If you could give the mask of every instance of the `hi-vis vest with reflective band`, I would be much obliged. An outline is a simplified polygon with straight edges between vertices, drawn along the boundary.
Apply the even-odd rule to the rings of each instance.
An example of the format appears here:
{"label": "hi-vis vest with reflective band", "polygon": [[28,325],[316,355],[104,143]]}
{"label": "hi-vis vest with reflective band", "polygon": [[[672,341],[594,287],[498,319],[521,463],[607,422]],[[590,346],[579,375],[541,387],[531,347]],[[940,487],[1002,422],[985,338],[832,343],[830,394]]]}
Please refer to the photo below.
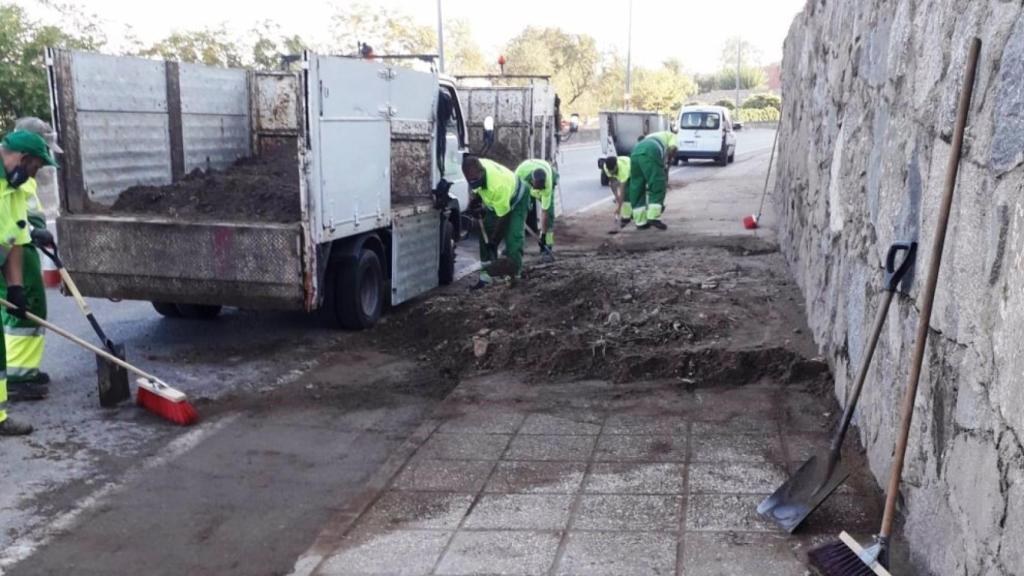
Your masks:
{"label": "hi-vis vest with reflective band", "polygon": [[[554,172],[551,165],[546,161],[539,159],[531,159],[523,162],[518,166],[515,172],[516,176],[527,185],[531,196],[540,200],[542,210],[548,210],[551,206],[553,197],[554,179]],[[546,178],[546,184],[544,189],[537,190],[532,187],[532,173],[538,169],[545,170]]]}
{"label": "hi-vis vest with reflective band", "polygon": [[486,174],[486,183],[485,187],[475,190],[481,197],[485,206],[493,210],[498,217],[503,217],[510,212],[513,201],[516,197],[517,189],[519,184],[515,174],[509,169],[496,162],[486,159],[480,160]]}
{"label": "hi-vis vest with reflective band", "polygon": [[644,139],[654,139],[660,142],[666,150],[669,148],[678,148],[677,139],[677,135],[669,131],[663,131],[650,134]]}
{"label": "hi-vis vest with reflective band", "polygon": [[34,194],[36,185],[34,179],[30,179],[20,187],[14,188],[7,181],[5,176],[0,181],[0,248],[4,254],[0,258],[0,263],[6,260],[6,254],[10,249],[12,245],[28,245],[31,241],[27,217],[28,201]]}
{"label": "hi-vis vest with reflective band", "polygon": [[604,172],[609,178],[613,178],[617,180],[621,183],[625,183],[628,181],[631,167],[631,159],[627,156],[620,156],[616,158],[617,173],[612,173],[606,164],[604,168]]}

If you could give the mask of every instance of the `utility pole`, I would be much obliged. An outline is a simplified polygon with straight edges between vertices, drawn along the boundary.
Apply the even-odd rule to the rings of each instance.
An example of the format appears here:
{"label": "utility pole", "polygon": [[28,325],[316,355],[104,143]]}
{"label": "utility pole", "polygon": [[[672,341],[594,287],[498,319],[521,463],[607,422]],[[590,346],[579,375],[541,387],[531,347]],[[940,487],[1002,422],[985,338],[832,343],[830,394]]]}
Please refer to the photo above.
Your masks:
{"label": "utility pole", "polygon": [[736,108],[740,109],[740,79],[741,57],[742,39],[737,36],[737,53],[736,76],[735,84],[736,92]]}
{"label": "utility pole", "polygon": [[445,72],[444,38],[443,29],[442,0],[437,0],[438,36],[438,43],[439,65],[441,74]]}
{"label": "utility pole", "polygon": [[625,106],[626,110],[631,110],[631,101],[632,97],[631,82],[631,57],[632,35],[633,11],[633,0],[629,0],[629,16],[628,33],[627,56],[626,76],[625,97]]}

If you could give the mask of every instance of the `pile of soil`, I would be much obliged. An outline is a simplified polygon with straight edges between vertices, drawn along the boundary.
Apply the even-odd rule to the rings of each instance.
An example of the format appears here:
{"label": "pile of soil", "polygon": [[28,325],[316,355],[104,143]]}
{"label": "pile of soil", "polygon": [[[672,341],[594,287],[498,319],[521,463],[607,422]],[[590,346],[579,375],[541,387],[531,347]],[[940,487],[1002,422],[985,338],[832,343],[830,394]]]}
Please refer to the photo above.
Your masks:
{"label": "pile of soil", "polygon": [[444,373],[457,378],[470,371],[515,370],[528,373],[542,380],[605,379],[622,382],[671,377],[688,387],[750,384],[766,378],[805,382],[827,376],[827,366],[792,340],[804,340],[793,334],[793,315],[800,315],[796,293],[785,275],[786,268],[781,256],[754,245],[751,250],[731,245],[716,247],[686,247],[627,252],[608,246],[561,255],[554,265],[527,266],[527,281],[468,293],[464,283],[385,319],[377,335],[382,345],[403,350],[439,367]]}
{"label": "pile of soil", "polygon": [[163,186],[135,186],[124,191],[110,210],[119,214],[152,215],[193,220],[231,220],[276,223],[290,223],[300,220],[300,184],[295,150],[282,147],[275,152],[261,156],[241,159],[224,171],[210,170],[206,172],[196,169],[174,184]]}

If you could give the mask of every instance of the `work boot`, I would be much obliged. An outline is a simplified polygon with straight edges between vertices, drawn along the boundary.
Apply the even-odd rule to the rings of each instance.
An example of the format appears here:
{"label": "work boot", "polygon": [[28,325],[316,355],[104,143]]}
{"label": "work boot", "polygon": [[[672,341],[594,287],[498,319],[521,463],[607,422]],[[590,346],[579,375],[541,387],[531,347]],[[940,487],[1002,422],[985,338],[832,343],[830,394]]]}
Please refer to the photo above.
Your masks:
{"label": "work boot", "polygon": [[549,263],[553,263],[555,260],[553,253],[549,250],[544,250],[541,255],[541,262],[546,264]]}
{"label": "work boot", "polygon": [[620,218],[619,221],[619,228],[623,228],[629,224],[632,220],[629,218]]}
{"label": "work boot", "polygon": [[[11,381],[9,380],[7,384],[8,397],[11,402],[33,401],[45,399],[49,393],[49,387],[47,383],[42,382],[38,379],[30,379],[32,380]],[[48,383],[48,376],[46,380]]]}
{"label": "work boot", "polygon": [[667,230],[668,226],[658,219],[649,220],[649,224],[655,228],[663,231]]}
{"label": "work boot", "polygon": [[638,230],[646,230],[650,228],[651,226],[650,222],[646,222],[643,224],[637,225],[636,228]]}
{"label": "work boot", "polygon": [[9,417],[0,423],[0,436],[21,436],[31,434],[33,431],[33,427],[29,424],[17,421]]}

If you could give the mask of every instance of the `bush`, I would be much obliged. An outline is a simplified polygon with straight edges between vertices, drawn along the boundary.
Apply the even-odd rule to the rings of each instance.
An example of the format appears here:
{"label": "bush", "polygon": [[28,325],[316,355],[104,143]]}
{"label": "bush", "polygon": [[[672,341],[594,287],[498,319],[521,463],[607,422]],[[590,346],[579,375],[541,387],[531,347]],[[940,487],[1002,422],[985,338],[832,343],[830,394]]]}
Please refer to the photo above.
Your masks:
{"label": "bush", "polygon": [[735,105],[733,101],[727,99],[723,99],[716,102],[715,103],[716,106],[721,106],[726,108],[730,110],[730,111],[735,110]]}
{"label": "bush", "polygon": [[756,94],[750,96],[742,103],[741,108],[746,109],[760,109],[773,108],[777,111],[781,111],[781,99],[779,96],[772,94]]}
{"label": "bush", "polygon": [[734,115],[734,119],[742,123],[771,122],[778,122],[780,118],[780,111],[771,107],[766,108],[742,108],[736,111]]}

